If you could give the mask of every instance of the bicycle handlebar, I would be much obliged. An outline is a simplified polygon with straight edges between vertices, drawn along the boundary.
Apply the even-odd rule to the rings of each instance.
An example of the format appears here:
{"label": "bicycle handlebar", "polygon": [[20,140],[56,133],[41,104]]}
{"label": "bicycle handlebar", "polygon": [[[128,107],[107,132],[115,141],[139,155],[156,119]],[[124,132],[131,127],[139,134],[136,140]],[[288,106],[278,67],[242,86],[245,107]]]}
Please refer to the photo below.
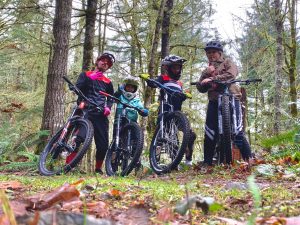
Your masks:
{"label": "bicycle handlebar", "polygon": [[192,98],[190,96],[185,94],[184,92],[175,90],[172,89],[167,87],[155,80],[154,79],[146,78],[140,76],[140,78],[141,78],[147,81],[147,80],[155,84],[158,88],[162,89],[171,94],[178,94],[183,95],[188,98]]}
{"label": "bicycle handlebar", "polygon": [[[226,85],[229,85],[235,83],[242,83],[246,85],[250,84],[251,83],[260,82],[263,80],[261,79],[249,79],[245,80],[239,80],[223,81],[213,80],[210,82],[214,83]],[[200,82],[191,82],[190,85],[196,85]]]}
{"label": "bicycle handlebar", "polygon": [[88,102],[92,105],[94,106],[99,110],[103,111],[102,107],[98,105],[94,102],[92,101],[83,94],[80,89],[77,88],[76,85],[75,85],[70,81],[68,77],[64,76],[63,75],[63,79],[73,88],[74,88],[73,92],[84,99],[84,100]]}
{"label": "bicycle handlebar", "polygon": [[101,91],[99,91],[99,93],[107,97],[112,99],[125,106],[128,108],[132,108],[138,111],[138,112],[142,113],[144,112],[140,109],[136,107],[129,104],[123,102],[118,98],[105,92]]}

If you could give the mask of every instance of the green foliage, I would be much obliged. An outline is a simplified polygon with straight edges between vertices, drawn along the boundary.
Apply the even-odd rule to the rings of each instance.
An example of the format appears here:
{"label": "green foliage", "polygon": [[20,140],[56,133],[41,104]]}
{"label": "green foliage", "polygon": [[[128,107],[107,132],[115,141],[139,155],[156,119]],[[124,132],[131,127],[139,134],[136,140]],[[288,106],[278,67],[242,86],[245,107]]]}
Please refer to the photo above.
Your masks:
{"label": "green foliage", "polygon": [[0,171],[11,171],[9,172],[18,171],[36,171],[37,169],[37,165],[39,157],[39,156],[29,152],[21,151],[22,152],[17,152],[15,156],[14,157],[16,161],[11,161],[7,160],[3,161],[1,166],[0,167]]}
{"label": "green foliage", "polygon": [[296,133],[296,130],[292,130],[280,134],[276,136],[270,137],[272,138],[262,139],[261,141],[261,145],[265,148],[271,148],[272,146],[276,146],[290,144],[294,142],[294,137]]}
{"label": "green foliage", "polygon": [[248,225],[252,225],[256,224],[256,218],[260,209],[261,203],[261,196],[259,188],[255,182],[255,178],[252,174],[249,178],[248,176],[248,183],[249,189],[253,197],[254,203],[254,209],[249,219],[248,220]]}

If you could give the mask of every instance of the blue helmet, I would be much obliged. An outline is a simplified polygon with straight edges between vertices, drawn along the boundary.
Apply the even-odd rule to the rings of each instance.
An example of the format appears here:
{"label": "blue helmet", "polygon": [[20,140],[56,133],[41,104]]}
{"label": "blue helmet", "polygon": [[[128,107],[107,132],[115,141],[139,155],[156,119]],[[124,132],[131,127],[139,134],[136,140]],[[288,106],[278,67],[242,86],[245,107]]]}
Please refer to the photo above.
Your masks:
{"label": "blue helmet", "polygon": [[213,49],[223,52],[223,47],[221,43],[222,42],[216,41],[211,41],[207,43],[204,49],[206,51],[210,49]]}

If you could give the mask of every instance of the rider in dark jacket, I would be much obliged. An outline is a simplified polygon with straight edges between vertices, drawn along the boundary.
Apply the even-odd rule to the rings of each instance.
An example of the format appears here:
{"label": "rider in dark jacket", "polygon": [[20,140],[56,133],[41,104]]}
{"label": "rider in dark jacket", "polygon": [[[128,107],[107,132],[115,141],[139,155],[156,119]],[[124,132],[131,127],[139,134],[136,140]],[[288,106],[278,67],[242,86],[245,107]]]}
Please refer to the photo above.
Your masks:
{"label": "rider in dark jacket", "polygon": [[[107,117],[110,113],[111,107],[113,103],[111,99],[106,99],[106,97],[100,94],[99,91],[107,92],[109,94],[113,95],[114,91],[113,86],[109,78],[106,77],[103,73],[113,66],[115,59],[113,55],[109,53],[104,53],[97,58],[95,65],[95,70],[91,71],[83,72],[79,75],[76,85],[83,93],[87,97],[92,100],[104,109],[100,112],[96,110],[88,113],[88,119],[92,122],[94,129],[94,136],[96,147],[96,165],[95,172],[103,174],[102,170],[102,166],[108,147],[108,138],[109,122]],[[69,163],[75,156],[77,152],[73,152],[66,158],[66,163]]]}
{"label": "rider in dark jacket", "polygon": [[[159,76],[155,79],[158,82],[171,89],[183,92],[183,85],[181,81],[179,80],[181,76],[183,65],[186,61],[186,60],[176,55],[169,55],[164,58],[161,63],[164,73]],[[186,96],[184,95],[172,95],[168,93],[168,104],[173,105],[173,109],[181,111],[182,107],[182,103],[186,100]],[[190,166],[192,165],[192,156],[193,152],[194,144],[196,137],[195,133],[191,130],[190,131],[190,139],[189,141],[188,148],[186,151],[186,161],[185,163]],[[156,85],[150,81],[147,81],[147,85],[153,88],[156,88]],[[162,92],[161,90],[161,94],[160,97],[163,97]]]}

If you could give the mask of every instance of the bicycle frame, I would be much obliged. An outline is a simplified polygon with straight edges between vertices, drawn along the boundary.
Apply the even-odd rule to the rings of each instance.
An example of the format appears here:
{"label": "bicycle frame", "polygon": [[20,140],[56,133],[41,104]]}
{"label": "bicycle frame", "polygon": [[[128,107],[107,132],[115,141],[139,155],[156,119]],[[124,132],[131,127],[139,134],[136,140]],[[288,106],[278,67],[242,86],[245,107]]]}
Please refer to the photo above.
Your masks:
{"label": "bicycle frame", "polygon": [[[131,105],[127,103],[122,102],[122,101],[114,96],[110,95],[107,93],[100,91],[100,95],[101,94],[116,101],[124,106],[122,109],[122,110],[121,114],[118,115],[117,120],[117,125],[115,137],[116,141],[116,146],[117,150],[119,148],[120,140],[120,134],[122,122],[125,121],[125,125],[126,124],[130,122],[126,115],[126,108],[131,108],[136,110],[139,112],[141,112],[142,111],[138,108]],[[131,133],[130,130],[128,134],[129,136],[127,146],[131,145],[130,144],[131,137]]]}
{"label": "bicycle frame", "polygon": [[[172,105],[168,103],[168,96],[166,92],[162,89],[163,90],[163,94],[162,98],[160,102],[160,106],[161,112],[160,110],[160,115],[157,116],[160,118],[161,137],[162,138],[163,138],[164,128],[164,117],[165,113],[172,112],[174,111],[174,109],[173,105]],[[164,106],[168,104],[169,110],[165,112],[164,110]]]}
{"label": "bicycle frame", "polygon": [[72,120],[77,119],[78,117],[82,118],[86,117],[90,108],[90,106],[86,103],[89,103],[92,107],[97,109],[101,112],[102,108],[92,101],[85,96],[66,76],[63,76],[63,79],[72,87],[75,94],[79,96],[83,99],[78,105],[76,104],[73,108],[72,113],[71,113],[63,127],[63,130],[59,138],[57,143],[59,147],[63,147],[67,149],[68,152],[72,152],[73,150],[71,147],[64,143],[64,140],[67,136]]}
{"label": "bicycle frame", "polygon": [[[121,114],[118,115],[117,120],[117,125],[115,137],[116,143],[115,142],[116,148],[119,148],[120,137],[121,125],[123,125],[123,126],[128,123],[129,123],[129,121],[126,115],[126,106],[124,106],[122,110]],[[129,146],[130,142],[129,144],[131,137],[131,131],[129,131],[128,135],[129,135],[127,146]],[[122,122],[125,121],[124,123]]]}

